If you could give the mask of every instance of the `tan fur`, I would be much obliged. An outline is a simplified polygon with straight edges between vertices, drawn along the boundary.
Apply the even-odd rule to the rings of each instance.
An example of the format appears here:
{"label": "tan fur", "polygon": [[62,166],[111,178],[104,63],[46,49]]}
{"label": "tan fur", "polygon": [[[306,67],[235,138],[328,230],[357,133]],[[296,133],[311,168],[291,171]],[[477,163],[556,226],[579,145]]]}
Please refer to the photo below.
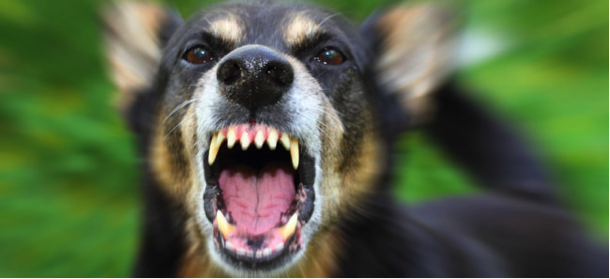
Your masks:
{"label": "tan fur", "polygon": [[151,158],[152,168],[156,178],[168,194],[169,192],[172,196],[177,197],[179,193],[171,186],[176,184],[175,167],[172,162],[173,162],[172,154],[170,153],[166,144],[165,143],[164,129],[162,127],[158,127],[153,138],[152,148],[151,149],[152,153]]}
{"label": "tan fur", "polygon": [[398,7],[383,15],[376,24],[386,40],[382,44],[382,56],[378,63],[379,76],[383,84],[389,87],[392,93],[399,95],[403,106],[407,108],[412,117],[412,124],[418,124],[424,122],[430,117],[433,111],[430,94],[443,82],[451,68],[451,45],[453,38],[454,18],[446,14],[437,6],[430,4],[418,4],[414,5]]}
{"label": "tan fur", "polygon": [[195,220],[192,219],[188,221],[186,228],[187,236],[187,241],[189,249],[182,260],[182,264],[178,271],[177,277],[181,277],[192,278],[196,277],[200,278],[225,277],[230,277],[219,268],[214,264],[207,253],[207,248],[205,242],[205,238],[198,228],[199,227]]}
{"label": "tan fur", "polygon": [[340,249],[344,244],[340,235],[336,228],[331,228],[329,231],[321,232],[309,243],[305,256],[292,268],[285,274],[289,277],[325,278],[332,277],[336,274],[338,266],[337,263]]}
{"label": "tan fur", "polygon": [[179,123],[176,129],[181,131],[181,140],[183,147],[180,153],[171,152],[168,147],[168,139],[171,135],[170,131],[175,127],[168,127],[163,116],[167,114],[164,112],[159,114],[157,127],[153,137],[152,152],[152,167],[157,179],[166,193],[178,200],[183,200],[193,189],[192,185],[197,182],[196,172],[196,168],[193,162],[188,162],[189,169],[182,169],[176,164],[179,159],[195,160],[194,147],[196,138],[195,135],[195,128],[196,118],[193,106],[189,106],[185,114]]}
{"label": "tan fur", "polygon": [[[291,277],[330,277],[337,273],[338,261],[346,244],[342,242],[343,237],[334,225],[336,221],[355,209],[363,198],[373,190],[373,181],[377,179],[383,159],[379,150],[379,138],[371,126],[372,120],[369,112],[363,113],[362,120],[365,125],[363,139],[356,148],[357,152],[348,163],[340,151],[346,140],[344,127],[330,101],[323,93],[319,92],[324,111],[321,122],[323,149],[320,194],[323,198],[322,217],[323,223],[318,231],[311,239],[301,260],[283,275]],[[167,111],[160,111],[157,125],[157,129],[153,138],[152,160],[154,172],[163,189],[174,199],[184,205],[189,215],[185,231],[188,250],[182,260],[178,275],[182,277],[227,277],[228,275],[211,259],[206,246],[206,236],[196,218],[201,209],[196,206],[200,204],[201,194],[199,185],[203,185],[203,181],[199,181],[197,171],[196,136],[196,119],[194,113],[195,104],[191,104],[182,117],[170,125],[163,122]],[[291,43],[297,43],[318,32],[318,25],[301,13],[289,24]],[[240,24],[233,19],[225,18],[211,23],[212,29],[218,32],[224,27],[236,31],[222,38],[234,41],[242,36],[240,28],[233,28]],[[171,140],[179,140],[183,147],[180,152],[172,151],[168,148]],[[288,56],[286,57],[296,69],[305,68],[299,61]],[[179,121],[179,125],[180,137],[167,134]],[[181,168],[176,162],[180,157],[187,162]]]}
{"label": "tan fur", "polygon": [[225,13],[222,17],[211,22],[209,28],[210,32],[215,36],[220,38],[228,42],[236,44],[243,39],[244,35],[242,24],[240,20],[237,15],[229,13]]}
{"label": "tan fur", "polygon": [[161,24],[167,17],[166,13],[159,7],[153,4],[125,2],[109,7],[106,11],[103,18],[107,28],[105,35],[106,52],[111,65],[110,74],[113,81],[121,93],[116,96],[114,103],[121,112],[125,112],[136,98],[139,92],[150,85],[161,57],[161,51],[158,36],[160,32]]}
{"label": "tan fur", "polygon": [[[340,150],[325,151],[323,166],[324,168],[322,187],[322,191],[325,197],[325,208],[324,217],[328,222],[333,223],[336,219],[341,218],[350,213],[359,204],[360,200],[373,190],[374,185],[374,181],[378,178],[383,160],[379,144],[379,136],[372,128],[369,123],[365,129],[363,141],[359,147],[359,153],[353,161],[345,162]],[[338,168],[342,166],[348,166],[342,170]],[[371,116],[362,116],[366,118]],[[334,141],[338,141],[335,137]]]}
{"label": "tan fur", "polygon": [[[343,237],[334,225],[337,220],[354,209],[365,195],[371,191],[375,181],[378,177],[379,170],[384,167],[378,163],[384,161],[380,156],[378,134],[370,127],[372,122],[370,112],[363,115],[364,121],[368,125],[365,129],[364,138],[359,147],[359,152],[352,162],[345,162],[345,158],[341,156],[341,147],[344,141],[345,131],[338,115],[325,95],[320,92],[320,96],[323,100],[325,112],[322,119],[323,161],[322,183],[319,194],[324,197],[324,204],[322,213],[324,222],[320,230],[311,240],[306,249],[305,255],[294,267],[280,275],[291,277],[330,277],[337,273],[338,260],[346,244],[342,242]],[[193,218],[186,229],[190,249],[183,259],[180,277],[228,277],[226,273],[210,259],[205,242],[206,236]],[[196,185],[201,182],[195,182],[187,186],[192,188],[189,194],[181,197],[185,202],[190,213],[194,214],[198,208],[191,206],[197,203],[194,199],[199,198]],[[288,56],[286,56],[296,70],[305,67],[298,61]],[[186,147],[191,146],[189,131],[183,131],[183,139]],[[341,171],[340,166],[347,166]],[[189,112],[183,117],[188,117]],[[193,160],[190,165],[195,165]]]}
{"label": "tan fur", "polygon": [[[320,201],[322,201],[322,223],[319,230],[311,237],[303,257],[283,275],[291,277],[330,277],[337,273],[339,259],[346,244],[342,242],[343,237],[335,225],[337,220],[355,209],[363,198],[372,191],[384,158],[380,157],[378,136],[371,126],[370,112],[363,113],[361,121],[366,125],[363,138],[356,147],[357,152],[349,161],[341,154],[346,142],[345,128],[327,96],[320,92],[316,92],[322,100],[323,108],[321,130],[323,155],[320,191]],[[204,230],[201,219],[201,188],[204,183],[199,176],[197,146],[195,103],[183,109],[184,114],[178,119],[164,119],[171,109],[165,108],[157,111],[150,148],[150,162],[154,177],[164,192],[174,201],[185,207],[187,219],[184,231],[187,250],[181,261],[178,277],[225,277],[229,276],[213,260],[209,254]],[[161,23],[168,18],[162,8],[153,5],[140,3],[121,3],[110,9],[105,18],[108,29],[106,40],[113,79],[122,94],[117,104],[122,111],[128,109],[140,91],[151,84],[160,61],[161,53],[159,38]],[[290,46],[298,45],[324,32],[324,28],[305,13],[298,13],[290,16],[282,25],[287,27],[282,30],[285,42]],[[208,29],[213,35],[236,45],[245,38],[245,27],[239,15],[226,11],[222,15],[210,21]],[[301,69],[302,74],[309,75],[303,63],[286,54],[295,71]],[[401,45],[402,41],[389,41],[388,53],[392,54],[395,47]],[[397,68],[391,61],[381,65],[392,71]],[[391,15],[386,20],[390,21],[398,15]],[[403,90],[406,85],[401,83],[398,88]],[[380,25],[385,26],[388,22],[382,21]]]}
{"label": "tan fur", "polygon": [[290,21],[287,26],[284,30],[284,39],[287,44],[292,46],[297,45],[305,41],[306,39],[314,37],[321,31],[320,25],[310,18],[304,13],[300,13],[290,18]]}

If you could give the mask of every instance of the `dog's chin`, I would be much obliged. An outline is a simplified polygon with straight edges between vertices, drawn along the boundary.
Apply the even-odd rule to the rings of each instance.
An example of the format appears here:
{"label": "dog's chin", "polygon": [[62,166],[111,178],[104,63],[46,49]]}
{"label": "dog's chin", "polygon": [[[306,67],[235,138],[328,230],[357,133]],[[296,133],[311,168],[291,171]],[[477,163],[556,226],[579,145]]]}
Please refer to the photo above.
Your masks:
{"label": "dog's chin", "polygon": [[225,270],[234,275],[259,276],[275,274],[288,270],[302,255],[309,237],[316,226],[311,224],[316,198],[316,168],[317,156],[308,151],[307,142],[269,126],[258,124],[241,124],[222,128],[210,135],[210,144],[202,159],[206,185],[203,195],[203,207],[208,246],[213,259]]}
{"label": "dog's chin", "polygon": [[285,256],[280,260],[275,260],[259,266],[252,266],[248,264],[243,264],[231,258],[228,258],[227,254],[219,250],[215,245],[215,241],[211,238],[208,242],[208,252],[214,264],[221,268],[227,275],[234,277],[276,277],[284,275],[291,270],[292,267],[296,266],[303,257],[307,243],[306,237],[304,234],[302,238],[304,241],[303,248],[295,252]]}

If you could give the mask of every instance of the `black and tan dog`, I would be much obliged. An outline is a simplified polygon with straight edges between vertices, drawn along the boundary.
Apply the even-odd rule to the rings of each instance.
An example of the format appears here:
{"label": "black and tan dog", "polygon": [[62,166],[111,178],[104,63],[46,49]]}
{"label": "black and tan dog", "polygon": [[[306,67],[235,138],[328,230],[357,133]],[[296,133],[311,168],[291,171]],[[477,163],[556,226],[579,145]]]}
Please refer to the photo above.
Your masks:
{"label": "black and tan dog", "polygon": [[[118,103],[138,137],[144,164],[145,216],[140,254],[135,267],[135,276],[375,276],[462,276],[608,276],[608,253],[598,253],[589,245],[572,219],[557,204],[554,191],[535,158],[509,129],[464,96],[449,82],[453,17],[432,3],[403,6],[373,16],[358,28],[338,15],[308,4],[261,2],[225,4],[209,8],[183,23],[177,15],[152,5],[131,3],[116,5],[106,13],[107,39],[114,80],[123,93]],[[449,198],[406,209],[391,198],[390,184],[394,138],[415,124],[422,124],[435,141],[487,188],[485,193],[467,197]]]}

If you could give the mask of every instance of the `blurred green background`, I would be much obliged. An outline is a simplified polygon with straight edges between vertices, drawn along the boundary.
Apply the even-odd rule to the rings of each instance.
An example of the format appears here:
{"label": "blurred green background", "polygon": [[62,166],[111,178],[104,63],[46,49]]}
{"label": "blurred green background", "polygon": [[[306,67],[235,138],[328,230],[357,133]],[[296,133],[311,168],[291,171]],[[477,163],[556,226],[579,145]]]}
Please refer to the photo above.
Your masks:
{"label": "blurred green background", "polygon": [[[0,5],[0,168],[0,277],[128,277],[137,246],[140,203],[137,182],[138,172],[133,139],[110,105],[111,98],[116,91],[105,75],[100,28],[96,14],[102,2],[89,0],[46,1],[42,0],[1,0]],[[542,156],[552,172],[565,202],[603,245],[607,245],[608,219],[608,0],[579,1],[481,0],[467,1],[465,29],[484,49],[500,50],[496,55],[467,64],[460,75],[462,83],[471,88],[496,111],[515,123]],[[466,194],[476,191],[469,179],[427,142],[425,135],[414,133],[406,137],[398,144],[404,155],[399,167],[397,194],[407,201],[418,202],[444,195]],[[337,0],[323,3],[360,22],[381,3],[368,0]],[[184,0],[173,3],[186,17],[203,6],[207,1]]]}

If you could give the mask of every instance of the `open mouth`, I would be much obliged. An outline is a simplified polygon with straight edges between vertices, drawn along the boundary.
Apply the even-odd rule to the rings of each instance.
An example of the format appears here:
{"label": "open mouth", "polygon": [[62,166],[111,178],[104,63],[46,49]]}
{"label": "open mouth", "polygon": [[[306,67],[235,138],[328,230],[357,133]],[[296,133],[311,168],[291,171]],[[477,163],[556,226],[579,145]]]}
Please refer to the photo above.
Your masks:
{"label": "open mouth", "polygon": [[314,159],[307,154],[302,142],[288,134],[268,126],[257,124],[241,124],[223,128],[211,136],[210,147],[204,158],[205,177],[207,185],[204,195],[204,208],[207,217],[213,225],[214,242],[217,250],[229,261],[234,261],[242,267],[260,267],[287,259],[302,248],[301,228],[309,221],[312,214],[315,195],[313,185],[315,176]]}

